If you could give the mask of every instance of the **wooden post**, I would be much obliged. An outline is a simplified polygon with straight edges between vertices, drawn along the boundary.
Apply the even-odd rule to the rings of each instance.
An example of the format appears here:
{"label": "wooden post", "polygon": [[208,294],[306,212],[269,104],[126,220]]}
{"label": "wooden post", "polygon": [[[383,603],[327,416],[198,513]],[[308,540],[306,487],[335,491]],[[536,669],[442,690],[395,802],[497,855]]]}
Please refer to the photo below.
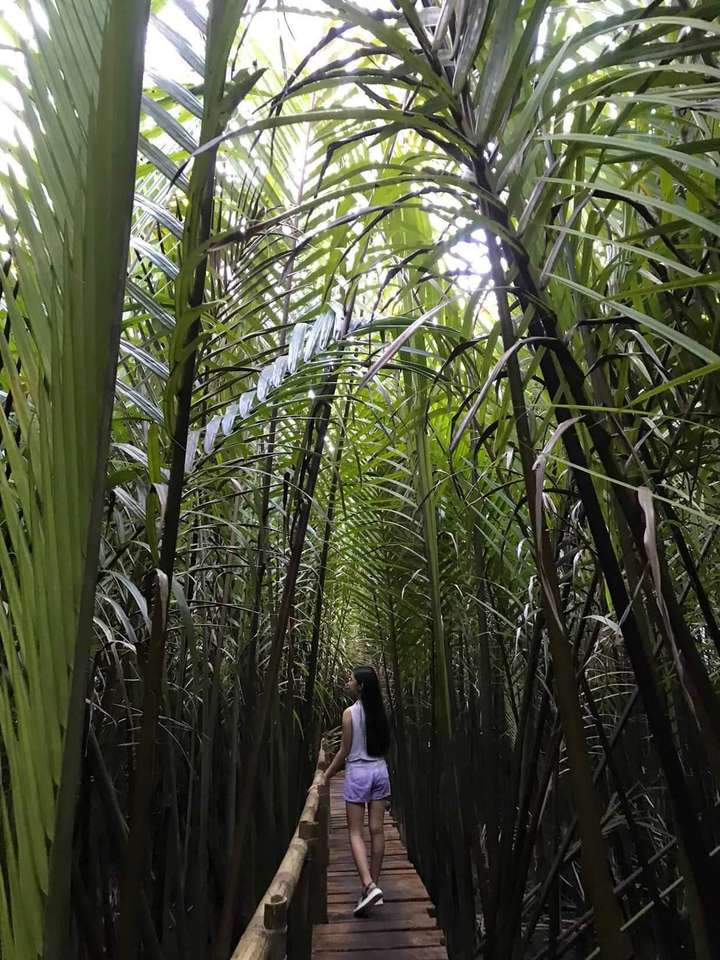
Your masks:
{"label": "wooden post", "polygon": [[264,907],[264,925],[268,946],[267,960],[284,960],[287,950],[287,921],[288,905],[286,897],[279,895],[273,895]]}
{"label": "wooden post", "polygon": [[319,801],[317,815],[318,836],[316,850],[316,869],[314,877],[312,900],[312,914],[314,923],[323,924],[328,923],[327,900],[327,874],[329,859],[330,803],[329,786],[325,785],[319,792]]}
{"label": "wooden post", "polygon": [[318,918],[318,894],[320,865],[318,856],[319,850],[319,824],[315,822],[301,822],[299,826],[299,836],[307,842],[308,851],[306,862],[308,878],[308,897],[309,919],[310,924],[321,922]]}
{"label": "wooden post", "polygon": [[312,930],[313,924],[314,878],[318,827],[315,821],[300,821],[298,828],[298,837],[307,844],[307,853],[294,894],[291,906],[288,942],[288,960],[311,960],[312,948]]}

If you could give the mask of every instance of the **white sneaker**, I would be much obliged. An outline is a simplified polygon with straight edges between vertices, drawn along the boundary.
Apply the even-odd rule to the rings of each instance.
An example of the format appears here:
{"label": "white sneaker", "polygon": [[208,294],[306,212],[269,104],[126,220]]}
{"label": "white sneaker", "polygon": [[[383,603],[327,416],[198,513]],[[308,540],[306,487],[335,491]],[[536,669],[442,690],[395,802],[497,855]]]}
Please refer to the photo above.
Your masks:
{"label": "white sneaker", "polygon": [[363,916],[368,909],[375,905],[380,903],[383,899],[383,891],[376,885],[371,883],[363,892],[360,897],[356,906],[353,911],[354,916],[359,917]]}

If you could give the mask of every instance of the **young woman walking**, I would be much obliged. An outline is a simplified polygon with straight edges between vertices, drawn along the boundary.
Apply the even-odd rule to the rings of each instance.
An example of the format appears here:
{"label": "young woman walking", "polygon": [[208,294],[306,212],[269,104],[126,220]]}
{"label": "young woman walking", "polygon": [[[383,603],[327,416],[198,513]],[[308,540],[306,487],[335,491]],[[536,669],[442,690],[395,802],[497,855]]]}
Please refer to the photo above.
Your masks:
{"label": "young woman walking", "polygon": [[[390,732],[377,674],[373,667],[354,668],[345,688],[356,698],[356,702],[343,712],[341,746],[325,774],[325,783],[345,764],[344,795],[351,851],[362,883],[361,895],[353,912],[355,916],[363,916],[372,906],[383,904],[383,893],[378,884],[385,849],[384,820],[386,802],[390,796],[390,785],[385,755],[389,748]],[[366,804],[369,812],[368,818],[371,841],[371,856],[369,865],[363,834],[364,815]]]}

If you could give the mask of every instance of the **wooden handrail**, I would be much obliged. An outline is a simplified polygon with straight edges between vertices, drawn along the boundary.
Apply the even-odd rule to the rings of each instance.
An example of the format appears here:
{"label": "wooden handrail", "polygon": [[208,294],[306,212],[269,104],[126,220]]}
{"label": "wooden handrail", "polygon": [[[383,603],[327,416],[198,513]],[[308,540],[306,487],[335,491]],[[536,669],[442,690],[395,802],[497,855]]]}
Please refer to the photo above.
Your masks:
{"label": "wooden handrail", "polygon": [[306,862],[311,872],[309,879],[312,889],[312,916],[308,922],[327,922],[326,904],[329,816],[329,791],[327,786],[320,788],[320,778],[329,764],[327,742],[323,739],[312,784],[295,832],[278,869],[234,951],[231,960],[282,960],[286,957],[288,924],[288,910]]}

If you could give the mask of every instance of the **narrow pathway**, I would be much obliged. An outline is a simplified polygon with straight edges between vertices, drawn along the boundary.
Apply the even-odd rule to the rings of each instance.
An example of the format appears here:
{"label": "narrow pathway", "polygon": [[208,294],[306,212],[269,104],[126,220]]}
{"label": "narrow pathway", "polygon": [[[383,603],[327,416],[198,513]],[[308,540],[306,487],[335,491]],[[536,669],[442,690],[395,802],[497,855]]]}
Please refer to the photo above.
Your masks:
{"label": "narrow pathway", "polygon": [[[386,853],[380,884],[384,893],[384,905],[374,907],[366,918],[353,918],[352,911],[357,901],[360,885],[348,843],[344,803],[342,795],[343,778],[339,774],[330,783],[331,820],[330,851],[328,874],[328,924],[316,925],[313,930],[313,960],[430,960],[448,960],[443,938],[434,918],[434,907],[423,884],[409,860],[397,829],[390,816],[386,815]],[[366,826],[366,837],[369,851],[369,837]]]}

